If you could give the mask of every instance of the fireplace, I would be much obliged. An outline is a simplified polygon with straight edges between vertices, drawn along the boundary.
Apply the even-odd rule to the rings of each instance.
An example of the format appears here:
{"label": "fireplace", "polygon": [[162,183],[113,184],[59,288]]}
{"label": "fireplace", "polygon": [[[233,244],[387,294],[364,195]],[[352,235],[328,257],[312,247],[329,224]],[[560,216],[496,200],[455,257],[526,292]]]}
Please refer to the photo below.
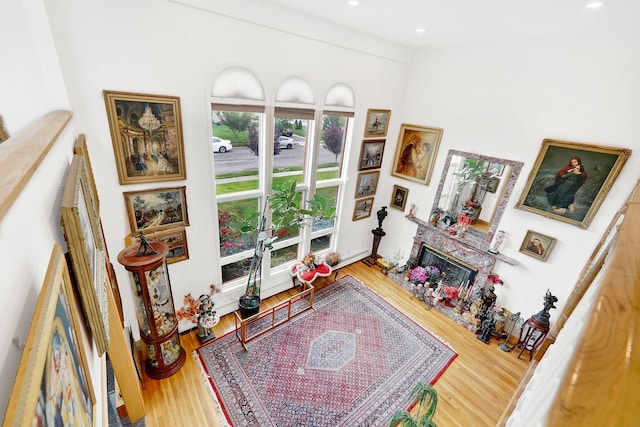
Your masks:
{"label": "fireplace", "polygon": [[444,274],[442,281],[445,286],[452,286],[456,287],[465,286],[473,286],[477,272],[477,268],[462,261],[456,258],[451,257],[423,242],[420,249],[417,265],[424,267],[431,266],[437,267]]}

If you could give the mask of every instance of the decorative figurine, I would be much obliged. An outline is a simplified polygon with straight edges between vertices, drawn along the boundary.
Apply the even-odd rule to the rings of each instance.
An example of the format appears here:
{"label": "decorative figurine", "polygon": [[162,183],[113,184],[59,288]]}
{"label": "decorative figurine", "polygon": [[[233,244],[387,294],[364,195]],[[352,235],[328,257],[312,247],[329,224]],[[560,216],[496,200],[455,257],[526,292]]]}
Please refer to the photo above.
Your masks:
{"label": "decorative figurine", "polygon": [[157,254],[158,252],[150,245],[145,236],[142,230],[141,232],[140,230],[138,238],[140,239],[140,245],[138,249],[137,254],[139,256],[144,256],[148,255]]}
{"label": "decorative figurine", "polygon": [[382,230],[382,224],[388,213],[386,210],[387,207],[386,206],[382,206],[377,212],[378,224],[377,230]]}
{"label": "decorative figurine", "polygon": [[214,303],[209,294],[204,294],[199,297],[200,304],[199,307],[200,312],[197,316],[197,325],[198,327],[197,336],[200,342],[203,343],[207,342],[215,338],[214,334],[211,332],[211,328],[216,325],[216,311],[213,310]]}
{"label": "decorative figurine", "polygon": [[487,314],[483,320],[480,334],[477,337],[478,340],[480,340],[486,344],[489,344],[490,339],[494,331],[495,327],[495,319],[491,314]]}
{"label": "decorative figurine", "polygon": [[504,230],[499,230],[496,234],[496,235],[488,251],[495,254],[499,253],[499,248],[503,241],[504,240],[505,232]]}

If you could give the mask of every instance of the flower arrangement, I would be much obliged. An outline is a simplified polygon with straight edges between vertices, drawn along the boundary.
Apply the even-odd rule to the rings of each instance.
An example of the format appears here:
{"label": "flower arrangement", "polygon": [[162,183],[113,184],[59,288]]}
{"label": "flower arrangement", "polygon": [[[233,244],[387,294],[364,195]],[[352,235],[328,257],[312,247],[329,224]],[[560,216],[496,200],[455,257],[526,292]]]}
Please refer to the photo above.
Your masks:
{"label": "flower arrangement", "polygon": [[435,266],[427,266],[426,269],[428,276],[428,280],[431,284],[436,283],[441,276],[441,271]]}
{"label": "flower arrangement", "polygon": [[411,272],[411,280],[419,283],[424,284],[427,280],[429,276],[429,275],[426,268],[420,266],[416,266]]}
{"label": "flower arrangement", "polygon": [[452,300],[458,299],[459,295],[458,290],[458,288],[453,286],[446,286],[442,288],[445,298]]}
{"label": "flower arrangement", "polygon": [[489,274],[487,277],[487,281],[492,284],[494,285],[497,284],[502,285],[505,283],[504,282],[500,277],[499,275],[494,273],[495,274]]}
{"label": "flower arrangement", "polygon": [[340,263],[341,259],[340,253],[336,252],[331,252],[325,256],[325,259],[326,263],[332,267]]}

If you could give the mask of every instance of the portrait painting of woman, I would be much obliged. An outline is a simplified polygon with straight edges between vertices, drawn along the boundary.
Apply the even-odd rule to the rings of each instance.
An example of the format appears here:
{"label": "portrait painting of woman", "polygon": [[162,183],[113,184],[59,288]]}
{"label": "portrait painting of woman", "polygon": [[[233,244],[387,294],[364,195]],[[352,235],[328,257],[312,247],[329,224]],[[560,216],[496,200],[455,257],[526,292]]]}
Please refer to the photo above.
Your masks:
{"label": "portrait painting of woman", "polygon": [[585,228],[589,225],[630,154],[632,150],[545,139],[527,183],[516,208],[532,212]]}
{"label": "portrait painting of woman", "polygon": [[434,128],[421,127],[403,124],[401,128],[392,171],[392,175],[418,182],[428,184],[430,179],[433,166],[440,142],[442,134],[442,129]]}

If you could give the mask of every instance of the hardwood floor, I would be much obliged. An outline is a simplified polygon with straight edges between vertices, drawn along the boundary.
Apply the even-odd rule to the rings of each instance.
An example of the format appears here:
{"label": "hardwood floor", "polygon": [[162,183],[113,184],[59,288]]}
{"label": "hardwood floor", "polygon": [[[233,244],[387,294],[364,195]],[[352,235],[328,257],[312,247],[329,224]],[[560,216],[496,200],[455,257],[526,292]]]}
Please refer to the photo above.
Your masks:
{"label": "hardwood floor", "polygon": [[[348,274],[357,278],[371,289],[453,347],[459,355],[437,381],[435,387],[439,394],[439,403],[434,420],[441,427],[470,427],[495,426],[508,403],[528,365],[528,357],[517,358],[518,352],[503,352],[498,347],[498,342],[493,340],[487,345],[477,339],[475,335],[453,321],[436,309],[427,310],[424,303],[411,298],[410,293],[381,273],[377,267],[369,267],[359,261],[339,270],[338,278]],[[199,369],[190,354],[200,345],[194,331],[181,336],[181,342],[187,353],[187,360],[179,372],[166,379],[160,380],[145,379],[143,394],[146,412],[145,422],[148,427],[169,426],[173,427],[218,426],[216,411]],[[224,316],[213,331],[217,337],[235,329],[233,314]],[[268,307],[286,299],[296,292],[291,291],[277,295],[264,301],[262,307]],[[318,279],[314,284],[318,289],[332,282],[333,275],[328,280]]]}

